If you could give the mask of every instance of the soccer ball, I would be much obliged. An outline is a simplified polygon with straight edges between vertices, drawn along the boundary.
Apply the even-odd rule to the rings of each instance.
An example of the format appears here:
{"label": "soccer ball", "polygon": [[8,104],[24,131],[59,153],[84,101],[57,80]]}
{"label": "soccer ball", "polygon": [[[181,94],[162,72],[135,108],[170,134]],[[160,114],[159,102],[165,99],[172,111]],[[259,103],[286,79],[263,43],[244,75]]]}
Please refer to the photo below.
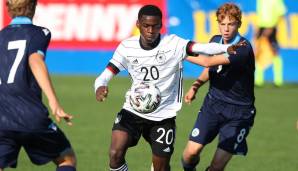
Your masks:
{"label": "soccer ball", "polygon": [[140,113],[146,114],[155,111],[158,107],[161,101],[161,94],[159,89],[153,84],[147,83],[141,82],[143,83],[137,84],[132,86],[131,91],[129,97],[129,101],[132,108],[136,111]]}

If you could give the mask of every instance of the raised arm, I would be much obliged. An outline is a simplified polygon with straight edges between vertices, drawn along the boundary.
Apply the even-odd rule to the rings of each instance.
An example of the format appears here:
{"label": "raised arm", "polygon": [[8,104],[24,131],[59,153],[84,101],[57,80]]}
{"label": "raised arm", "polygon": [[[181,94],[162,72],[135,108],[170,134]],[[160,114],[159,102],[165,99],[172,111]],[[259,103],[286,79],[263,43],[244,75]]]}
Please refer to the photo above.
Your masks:
{"label": "raised arm", "polygon": [[62,118],[66,121],[68,125],[72,125],[71,118],[72,120],[72,116],[64,112],[63,108],[60,105],[57,97],[54,90],[46,65],[44,61],[44,56],[38,53],[34,53],[30,55],[29,60],[29,65],[32,72],[40,87],[46,96],[48,100],[49,106],[52,112],[52,113],[57,121],[60,122],[61,118]]}

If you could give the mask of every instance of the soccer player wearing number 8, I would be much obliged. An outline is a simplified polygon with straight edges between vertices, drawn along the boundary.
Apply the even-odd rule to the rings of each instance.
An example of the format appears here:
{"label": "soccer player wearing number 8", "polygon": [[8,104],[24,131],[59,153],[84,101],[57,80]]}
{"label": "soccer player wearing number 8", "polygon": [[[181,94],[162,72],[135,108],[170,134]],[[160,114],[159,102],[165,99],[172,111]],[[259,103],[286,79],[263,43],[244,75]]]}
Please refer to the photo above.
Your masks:
{"label": "soccer player wearing number 8", "polygon": [[32,20],[38,0],[7,0],[6,3],[9,14],[13,18],[10,24],[0,31],[0,128],[0,171],[8,167],[17,167],[17,158],[22,146],[33,163],[38,165],[45,164],[52,161],[57,165],[57,171],[75,171],[76,160],[75,155],[69,142],[63,133],[49,117],[47,108],[42,102],[42,90],[48,99],[50,109],[58,122],[63,118],[70,126],[72,116],[64,112],[55,94],[44,60],[48,45],[50,41],[51,35],[50,31],[46,28],[33,25]]}
{"label": "soccer player wearing number 8", "polygon": [[193,128],[189,136],[189,140],[183,153],[182,164],[185,171],[194,171],[196,166],[199,162],[200,154],[205,146],[214,140],[218,134],[219,140],[217,148],[209,167],[205,171],[223,171],[225,167],[233,155],[246,155],[247,149],[246,138],[250,129],[253,125],[254,119],[256,112],[254,105],[255,98],[254,95],[254,74],[255,66],[253,49],[247,40],[238,33],[238,30],[241,25],[241,10],[234,4],[228,3],[220,6],[216,13],[219,29],[222,35],[217,35],[212,38],[210,42],[216,42],[225,44],[229,43],[234,44],[246,40],[245,45],[236,50],[236,54],[228,55],[224,57],[216,55],[211,57],[206,57],[202,55],[198,57],[189,57],[188,59],[192,62],[206,67],[201,74],[188,91],[185,96],[185,102],[189,103],[194,99],[198,89],[206,82],[210,80],[210,87],[199,113]]}
{"label": "soccer player wearing number 8", "polygon": [[115,171],[127,171],[128,167],[125,161],[125,154],[128,148],[137,144],[142,135],[150,145],[153,153],[152,162],[155,171],[169,171],[170,167],[169,162],[174,149],[175,129],[175,118],[177,113],[180,109],[182,104],[182,62],[188,55],[192,55],[200,53],[211,54],[215,54],[227,52],[234,53],[234,46],[215,43],[205,44],[195,43],[181,38],[175,35],[161,35],[160,31],[162,27],[162,13],[158,7],[151,5],[146,5],[139,10],[137,23],[136,23],[141,35],[132,37],[122,41],[116,50],[112,58],[106,68],[95,81],[96,100],[100,101],[104,101],[108,94],[108,89],[107,85],[110,79],[120,71],[127,70],[131,77],[133,85],[145,82],[155,84],[159,89],[161,93],[161,101],[159,107],[151,113],[140,113],[134,110],[129,102],[129,90],[126,96],[126,101],[123,106],[123,108],[118,114],[113,127],[111,144],[110,149],[110,170]]}

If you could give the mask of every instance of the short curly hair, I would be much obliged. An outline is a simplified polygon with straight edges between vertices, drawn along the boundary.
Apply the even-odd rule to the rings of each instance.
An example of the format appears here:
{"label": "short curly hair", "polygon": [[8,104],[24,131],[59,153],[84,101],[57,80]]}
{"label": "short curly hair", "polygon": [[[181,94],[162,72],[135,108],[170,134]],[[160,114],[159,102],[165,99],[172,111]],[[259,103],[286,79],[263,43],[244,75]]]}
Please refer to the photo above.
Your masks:
{"label": "short curly hair", "polygon": [[242,16],[242,13],[240,9],[236,4],[232,3],[226,3],[224,4],[217,9],[216,13],[217,21],[220,22],[224,20],[227,15],[230,19],[235,19],[238,23],[240,27],[242,22],[241,20]]}
{"label": "short curly hair", "polygon": [[162,18],[162,13],[159,7],[158,7],[154,5],[146,5],[142,7],[139,11],[138,15],[138,19],[142,19],[140,18],[144,15],[153,16],[158,16],[161,20]]}
{"label": "short curly hair", "polygon": [[34,16],[37,3],[37,0],[6,0],[6,5],[9,13],[12,18],[14,18],[18,16],[25,16],[31,18]]}

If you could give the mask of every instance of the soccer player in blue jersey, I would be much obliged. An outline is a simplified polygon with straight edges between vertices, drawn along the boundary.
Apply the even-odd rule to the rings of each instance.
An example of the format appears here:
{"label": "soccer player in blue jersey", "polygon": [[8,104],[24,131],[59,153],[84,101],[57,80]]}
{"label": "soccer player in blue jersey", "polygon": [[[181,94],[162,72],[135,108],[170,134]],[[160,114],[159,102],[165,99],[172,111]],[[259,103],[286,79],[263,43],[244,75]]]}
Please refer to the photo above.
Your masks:
{"label": "soccer player in blue jersey", "polygon": [[231,159],[233,155],[246,155],[247,149],[246,138],[253,124],[256,111],[254,104],[255,99],[254,94],[254,74],[255,66],[254,55],[252,47],[248,41],[237,32],[241,24],[241,10],[235,4],[227,3],[218,8],[216,15],[221,35],[217,35],[212,38],[210,42],[216,42],[224,44],[233,44],[245,40],[247,44],[236,50],[236,54],[217,55],[210,57],[201,55],[198,57],[189,57],[188,60],[205,67],[200,75],[187,92],[184,99],[186,103],[191,103],[200,87],[209,80],[210,87],[189,137],[189,140],[183,152],[182,163],[184,171],[194,171],[196,166],[199,162],[200,154],[205,146],[214,140],[218,134],[219,141],[213,158],[206,171],[222,171]]}
{"label": "soccer player in blue jersey", "polygon": [[6,0],[7,10],[12,18],[11,24],[2,29],[0,33],[0,115],[0,171],[8,167],[16,167],[19,152],[22,146],[33,163],[38,165],[45,164],[52,160],[57,166],[57,171],[76,171],[76,161],[75,155],[69,142],[63,133],[49,117],[47,108],[42,102],[42,90],[46,96],[52,113],[58,122],[63,119],[71,126],[72,116],[66,113],[60,105],[51,82],[44,60],[48,45],[50,41],[51,35],[50,31],[46,28],[33,25],[32,20],[38,0]]}

